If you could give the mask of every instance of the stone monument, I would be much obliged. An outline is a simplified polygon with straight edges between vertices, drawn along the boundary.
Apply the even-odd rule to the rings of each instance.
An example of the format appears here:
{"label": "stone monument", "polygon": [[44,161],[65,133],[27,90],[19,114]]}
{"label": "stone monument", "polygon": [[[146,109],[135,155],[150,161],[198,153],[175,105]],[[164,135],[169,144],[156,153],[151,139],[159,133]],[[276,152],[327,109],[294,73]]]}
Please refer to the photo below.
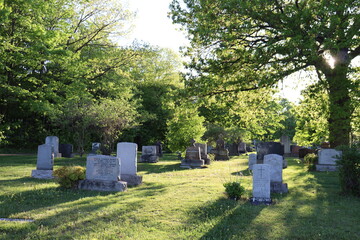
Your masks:
{"label": "stone monument", "polygon": [[59,144],[59,152],[60,152],[62,157],[70,158],[74,156],[72,156],[73,150],[73,145],[71,144]]}
{"label": "stone monument", "polygon": [[200,149],[200,156],[203,161],[204,159],[204,164],[206,165],[210,165],[211,161],[207,153],[207,144],[197,143],[195,143],[195,147],[199,147]]}
{"label": "stone monument", "polygon": [[153,145],[155,146],[143,146],[142,149],[142,154],[140,158],[141,162],[155,163],[158,162],[159,158],[159,156],[157,152],[157,146]]}
{"label": "stone monument", "polygon": [[270,187],[270,166],[266,164],[256,164],[254,165],[253,166],[253,197],[249,201],[253,204],[271,204]]}
{"label": "stone monument", "polygon": [[316,164],[316,171],[336,171],[338,170],[338,166],[336,164],[336,160],[338,160],[337,156],[341,156],[342,152],[334,149],[322,149],[318,151],[318,164]]}
{"label": "stone monument", "polygon": [[32,170],[32,177],[42,179],[50,179],[54,178],[53,175],[54,155],[53,145],[45,144],[38,146],[37,161],[37,163],[36,170]]}
{"label": "stone monument", "polygon": [[157,155],[160,157],[164,156],[163,155],[163,143],[161,141],[157,141],[155,144],[156,147],[157,145]]}
{"label": "stone monument", "polygon": [[97,142],[93,142],[92,145],[91,151],[89,155],[97,155],[98,153],[99,150],[100,152],[101,143]]}
{"label": "stone monument", "polygon": [[291,143],[289,136],[285,135],[283,135],[282,137],[281,135],[280,141],[281,143],[284,147],[284,155],[289,156],[291,155],[290,145]]}
{"label": "stone monument", "polygon": [[103,155],[88,155],[86,163],[86,179],[79,181],[79,189],[101,191],[125,191],[127,188],[127,183],[121,180],[121,174],[120,161],[118,157]]}
{"label": "stone monument", "polygon": [[[283,158],[284,154],[284,147],[281,143],[277,142],[260,142],[256,144],[257,159],[257,163],[259,164],[264,163],[264,156],[270,154],[274,154],[281,155]],[[287,162],[284,158],[283,163],[283,168],[286,168],[287,166]]]}
{"label": "stone monument", "polygon": [[201,159],[201,152],[200,147],[196,146],[195,144],[195,140],[193,139],[191,140],[191,144],[186,150],[186,154],[184,159],[182,159],[180,167],[185,168],[199,168],[203,166],[204,164],[204,160]]}
{"label": "stone monument", "polygon": [[137,175],[137,144],[135,143],[125,142],[121,142],[117,144],[117,157],[120,158],[121,166],[121,180],[127,182],[129,186],[134,186],[138,185],[142,183],[142,176]]}
{"label": "stone monument", "polygon": [[54,156],[54,158],[61,157],[61,154],[59,152],[59,138],[56,136],[47,136],[45,140],[45,144],[47,144],[53,146]]}
{"label": "stone monument", "polygon": [[257,155],[255,154],[249,154],[248,161],[248,168],[249,170],[253,170],[253,164],[254,166],[257,162]]}
{"label": "stone monument", "polygon": [[225,142],[222,137],[222,135],[220,135],[218,141],[217,139],[216,143],[215,160],[229,160],[229,154],[227,149],[225,149]]}
{"label": "stone monument", "polygon": [[288,191],[288,187],[286,183],[283,183],[282,170],[283,172],[283,158],[281,155],[273,154],[269,154],[264,156],[264,164],[268,164],[270,167],[270,188],[271,192],[276,193],[287,193]]}

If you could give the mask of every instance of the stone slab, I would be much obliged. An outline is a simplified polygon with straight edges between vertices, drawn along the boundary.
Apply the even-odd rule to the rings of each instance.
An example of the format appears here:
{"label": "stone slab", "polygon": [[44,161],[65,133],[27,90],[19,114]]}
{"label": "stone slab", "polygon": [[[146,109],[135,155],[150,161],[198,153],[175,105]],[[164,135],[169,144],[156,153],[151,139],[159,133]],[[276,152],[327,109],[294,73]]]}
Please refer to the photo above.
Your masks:
{"label": "stone slab", "polygon": [[136,143],[126,142],[121,142],[117,144],[117,157],[120,158],[121,166],[121,174],[137,175],[137,151],[138,147]]}
{"label": "stone slab", "polygon": [[49,144],[49,145],[53,146],[53,148],[54,156],[56,157],[60,156],[58,155],[59,153],[59,138],[56,136],[47,136],[45,140],[45,144]]}
{"label": "stone slab", "polygon": [[49,144],[38,145],[37,160],[37,165],[36,169],[39,170],[53,170],[54,160],[53,146]]}
{"label": "stone slab", "polygon": [[257,142],[256,148],[258,163],[261,162],[259,163],[263,162],[264,156],[270,154],[277,154],[283,156],[284,154],[284,146],[279,142],[259,142],[258,144]]}
{"label": "stone slab", "polygon": [[283,157],[281,155],[275,154],[269,154],[264,156],[264,164],[266,164],[270,165],[270,181],[273,182],[282,182],[283,161]]}
{"label": "stone slab", "polygon": [[143,177],[139,175],[122,174],[121,175],[121,181],[127,182],[127,185],[130,186],[136,186],[141,184],[142,183],[142,179]]}
{"label": "stone slab", "polygon": [[32,170],[32,174],[30,175],[34,178],[41,179],[52,179],[54,178],[53,173],[53,171],[51,170]]}
{"label": "stone slab", "polygon": [[87,179],[79,181],[79,183],[78,188],[83,190],[102,191],[114,191],[119,192],[126,191],[127,189],[127,183],[123,181],[112,181],[96,180],[92,180]]}
{"label": "stone slab", "polygon": [[253,170],[253,165],[257,163],[257,155],[255,154],[249,154],[248,162],[248,166],[249,170]]}
{"label": "stone slab", "polygon": [[95,180],[112,181],[116,181],[120,180],[120,161],[118,157],[103,155],[95,155],[91,156],[87,156],[86,169],[86,179],[89,180]]}
{"label": "stone slab", "polygon": [[334,165],[317,164],[316,164],[316,171],[338,171],[338,166]]}
{"label": "stone slab", "polygon": [[270,185],[270,189],[271,193],[288,193],[288,187],[287,183],[281,183],[271,182]]}
{"label": "stone slab", "polygon": [[336,161],[339,160],[335,157],[339,155],[339,156],[343,153],[340,151],[338,151],[334,149],[321,149],[318,153],[318,164],[323,165],[336,165]]}
{"label": "stone slab", "polygon": [[269,200],[270,198],[270,180],[271,166],[266,164],[254,164],[253,167],[253,190],[252,194],[254,199],[260,199]]}

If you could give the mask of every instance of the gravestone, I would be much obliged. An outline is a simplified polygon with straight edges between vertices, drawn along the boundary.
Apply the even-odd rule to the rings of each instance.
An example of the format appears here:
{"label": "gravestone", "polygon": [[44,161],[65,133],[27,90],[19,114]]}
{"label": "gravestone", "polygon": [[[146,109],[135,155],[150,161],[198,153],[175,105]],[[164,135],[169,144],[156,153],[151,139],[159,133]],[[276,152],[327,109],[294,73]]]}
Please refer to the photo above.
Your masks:
{"label": "gravestone", "polygon": [[163,143],[161,141],[157,141],[155,144],[157,147],[157,155],[160,157],[164,156],[163,155]]}
{"label": "gravestone", "polygon": [[207,144],[197,143],[195,143],[195,146],[200,148],[200,157],[203,161],[204,159],[204,164],[209,165],[210,165],[211,161],[207,153]]}
{"label": "gravestone", "polygon": [[141,162],[155,163],[158,162],[159,158],[157,151],[157,146],[153,145],[155,146],[143,146],[142,149],[142,154],[140,158]]}
{"label": "gravestone", "polygon": [[260,142],[256,144],[257,157],[258,163],[263,163],[264,157],[265,155],[270,154],[277,154],[283,156],[284,154],[284,147],[281,143],[277,142]]}
{"label": "gravestone", "polygon": [[125,191],[127,188],[127,183],[121,180],[121,172],[120,161],[118,157],[103,155],[88,155],[86,163],[86,179],[79,181],[79,189],[101,191]]}
{"label": "gravestone", "polygon": [[228,146],[229,156],[239,156],[239,151],[238,146],[239,148],[238,143],[234,142],[235,143],[230,144],[229,148]]}
{"label": "gravestone", "polygon": [[268,164],[270,167],[270,188],[271,192],[278,193],[286,193],[288,192],[288,188],[286,183],[283,183],[283,174],[282,176],[283,170],[283,158],[281,155],[273,154],[269,154],[264,156],[264,164]]}
{"label": "gravestone", "polygon": [[225,142],[222,138],[222,136],[220,136],[218,140],[216,142],[216,151],[214,151],[215,153],[215,160],[229,160],[229,154],[227,149],[225,149]]}
{"label": "gravestone", "polygon": [[318,163],[316,166],[316,171],[336,171],[338,170],[338,166],[336,165],[336,161],[338,160],[337,156],[341,156],[342,152],[334,149],[322,149],[318,151]]}
{"label": "gravestone", "polygon": [[71,144],[59,144],[59,152],[60,152],[62,157],[70,158],[72,157],[73,149],[73,145]]}
{"label": "gravestone", "polygon": [[271,168],[269,165],[265,164],[256,164],[254,165],[253,166],[253,192],[252,190],[253,197],[249,200],[253,204],[258,204],[262,203],[265,204],[269,204],[271,203],[270,190],[270,176]]}
{"label": "gravestone", "polygon": [[92,145],[91,151],[89,155],[97,155],[98,153],[99,150],[100,152],[101,143],[97,142],[93,142]]}
{"label": "gravestone", "polygon": [[281,135],[280,141],[281,143],[284,147],[284,154],[288,156],[291,154],[290,146],[291,142],[289,136],[285,135],[283,135],[282,137]]}
{"label": "gravestone", "polygon": [[257,158],[256,154],[249,154],[248,162],[248,166],[249,170],[253,170],[253,164],[254,166],[257,162]]}
{"label": "gravestone", "polygon": [[129,186],[134,186],[138,185],[142,183],[142,176],[137,175],[137,144],[135,143],[125,142],[121,142],[117,144],[117,157],[120,158],[121,166],[121,180],[127,182]]}
{"label": "gravestone", "polygon": [[59,152],[59,138],[56,136],[47,136],[45,140],[45,144],[47,144],[53,146],[54,156],[54,158],[61,157],[61,154]]}
{"label": "gravestone", "polygon": [[53,145],[45,144],[38,146],[37,161],[37,163],[36,170],[32,170],[32,177],[42,179],[50,179],[54,178],[53,176],[54,154]]}
{"label": "gravestone", "polygon": [[240,154],[243,153],[247,153],[248,151],[247,150],[247,146],[245,142],[240,142],[238,145],[238,151]]}
{"label": "gravestone", "polygon": [[183,159],[182,159],[180,167],[183,168],[199,168],[203,166],[204,164],[204,160],[201,159],[201,152],[200,147],[195,145],[195,141],[193,138],[191,141],[191,146],[187,147],[186,152],[185,158]]}

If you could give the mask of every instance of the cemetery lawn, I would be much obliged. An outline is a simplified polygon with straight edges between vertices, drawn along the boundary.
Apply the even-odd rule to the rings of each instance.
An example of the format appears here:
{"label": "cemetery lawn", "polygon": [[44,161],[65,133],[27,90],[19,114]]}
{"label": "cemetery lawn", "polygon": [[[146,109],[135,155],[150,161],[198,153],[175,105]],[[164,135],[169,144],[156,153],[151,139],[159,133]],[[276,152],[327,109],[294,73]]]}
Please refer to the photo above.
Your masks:
{"label": "cemetery lawn", "polygon": [[[148,239],[283,239],[360,239],[360,198],[339,195],[338,175],[334,172],[307,172],[305,167],[297,158],[287,158],[289,166],[283,173],[285,182],[289,187],[289,194],[272,194],[275,204],[268,206],[252,206],[247,200],[251,195],[252,179],[247,170],[247,156],[234,157],[229,161],[214,162],[208,168],[189,170],[179,168],[180,164],[175,155],[167,154],[157,163],[138,163],[138,173],[143,176],[143,184],[129,189],[125,192],[99,192],[80,190],[68,190],[60,189],[54,180],[43,180],[31,178],[31,172],[36,166],[36,155],[24,156],[0,156],[0,218],[12,218],[33,219],[35,222],[14,222],[0,221],[0,239],[137,239],[141,240]],[[229,181],[240,181],[247,190],[243,200],[237,201],[225,199],[223,183]],[[85,165],[85,158],[64,159],[66,158],[55,159],[55,168],[66,165]],[[243,176],[237,176],[241,171]]]}

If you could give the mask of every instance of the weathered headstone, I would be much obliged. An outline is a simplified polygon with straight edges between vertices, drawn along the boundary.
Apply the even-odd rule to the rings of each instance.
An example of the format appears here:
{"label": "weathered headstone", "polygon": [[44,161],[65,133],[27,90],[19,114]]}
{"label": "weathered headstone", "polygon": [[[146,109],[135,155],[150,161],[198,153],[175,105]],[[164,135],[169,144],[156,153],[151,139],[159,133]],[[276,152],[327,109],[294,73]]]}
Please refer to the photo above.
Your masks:
{"label": "weathered headstone", "polygon": [[121,177],[121,172],[120,161],[118,157],[103,155],[88,155],[86,163],[86,179],[79,181],[79,187],[80,189],[100,191],[125,191],[127,188],[127,183],[123,181],[120,181]]}
{"label": "weathered headstone", "polygon": [[254,166],[257,162],[257,158],[256,154],[249,154],[248,162],[248,166],[249,170],[253,170],[253,164]]}
{"label": "weathered headstone", "polygon": [[243,153],[247,153],[248,151],[247,150],[247,146],[245,142],[240,142],[238,145],[238,151],[240,154]]}
{"label": "weathered headstone", "polygon": [[89,155],[97,155],[98,153],[99,150],[100,152],[101,143],[97,142],[93,142],[92,145],[91,151]]}
{"label": "weathered headstone", "polygon": [[254,165],[253,166],[253,197],[250,199],[251,203],[256,204],[262,203],[266,204],[270,204],[271,203],[270,190],[270,174],[271,168],[269,165],[265,164],[256,164]]}
{"label": "weathered headstone", "polygon": [[283,183],[283,174],[282,176],[283,168],[283,158],[281,155],[273,154],[269,154],[264,156],[264,164],[266,164],[270,165],[270,186],[271,192],[278,193],[286,193],[288,192],[288,188],[286,183]]}
{"label": "weathered headstone", "polygon": [[281,135],[280,142],[283,144],[284,148],[284,154],[289,155],[291,154],[290,147],[291,142],[289,136],[285,135],[283,135],[282,137]]}
{"label": "weathered headstone", "polygon": [[256,144],[257,157],[258,163],[263,163],[264,157],[265,155],[270,154],[277,154],[283,156],[284,154],[284,147],[281,143],[277,142],[260,142]]}
{"label": "weathered headstone", "polygon": [[157,155],[160,157],[164,156],[163,155],[163,143],[161,141],[157,141],[155,144],[157,147]]}
{"label": "weathered headstone", "polygon": [[47,144],[53,146],[54,156],[54,158],[61,157],[61,154],[59,152],[59,138],[56,136],[47,136],[45,140],[45,144]]}
{"label": "weathered headstone", "polygon": [[129,186],[134,186],[138,185],[142,183],[142,176],[137,175],[137,144],[135,143],[125,142],[121,142],[117,144],[117,155],[120,159],[121,165],[121,180],[127,182]]}
{"label": "weathered headstone", "polygon": [[155,146],[142,146],[142,154],[140,158],[141,162],[155,163],[158,162],[159,158],[157,151],[157,146],[153,145]]}
{"label": "weathered headstone", "polygon": [[199,147],[200,149],[200,157],[203,161],[204,159],[204,164],[209,165],[210,165],[211,161],[207,153],[207,144],[197,143],[195,143],[195,147]]}
{"label": "weathered headstone", "polygon": [[53,176],[54,154],[53,145],[45,144],[38,146],[37,161],[37,163],[36,170],[32,170],[32,177],[42,179],[50,179],[54,178]]}
{"label": "weathered headstone", "polygon": [[217,139],[216,143],[215,160],[229,160],[229,154],[227,149],[225,149],[225,142],[222,138],[222,136],[220,136],[218,140]]}
{"label": "weathered headstone", "polygon": [[186,152],[185,158],[181,161],[181,163],[180,167],[185,168],[199,168],[203,166],[204,164],[204,160],[201,159],[201,154],[200,147],[196,146],[195,145],[195,141],[193,138],[191,141],[191,146],[187,147]]}
{"label": "weathered headstone", "polygon": [[71,144],[59,144],[59,152],[60,152],[62,157],[70,158],[72,157],[73,149],[73,145]]}
{"label": "weathered headstone", "polygon": [[318,163],[316,166],[316,171],[336,171],[338,170],[338,166],[336,164],[336,160],[338,160],[337,156],[341,156],[342,152],[334,149],[322,149],[318,151]]}
{"label": "weathered headstone", "polygon": [[234,142],[228,147],[229,155],[230,156],[239,156],[239,148],[238,150],[239,146],[238,143]]}

